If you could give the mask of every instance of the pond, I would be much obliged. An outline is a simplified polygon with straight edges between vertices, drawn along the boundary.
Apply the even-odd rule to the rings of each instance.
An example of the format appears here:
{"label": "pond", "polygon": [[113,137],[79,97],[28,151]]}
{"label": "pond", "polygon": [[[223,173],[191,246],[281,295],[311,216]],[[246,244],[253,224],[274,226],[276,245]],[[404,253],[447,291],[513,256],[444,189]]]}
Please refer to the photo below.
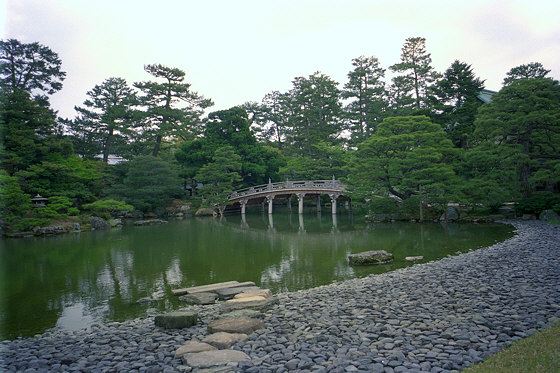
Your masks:
{"label": "pond", "polygon": [[[435,223],[405,223],[367,224],[349,214],[341,214],[334,217],[330,214],[258,214],[222,218],[193,218],[172,221],[164,225],[138,227],[131,224],[113,230],[74,233],[50,237],[0,240],[0,339],[13,339],[19,336],[32,336],[51,328],[76,330],[101,321],[120,321],[183,306],[171,293],[171,289],[233,280],[253,282],[276,293],[313,287],[351,278],[389,271],[413,264],[404,260],[406,256],[424,256],[424,262],[489,245],[513,236],[513,227],[501,224],[469,225],[443,225]],[[385,250],[394,254],[395,260],[392,264],[354,268],[347,263],[348,254],[366,250]],[[162,298],[156,304],[140,305],[135,302],[144,297]]]}

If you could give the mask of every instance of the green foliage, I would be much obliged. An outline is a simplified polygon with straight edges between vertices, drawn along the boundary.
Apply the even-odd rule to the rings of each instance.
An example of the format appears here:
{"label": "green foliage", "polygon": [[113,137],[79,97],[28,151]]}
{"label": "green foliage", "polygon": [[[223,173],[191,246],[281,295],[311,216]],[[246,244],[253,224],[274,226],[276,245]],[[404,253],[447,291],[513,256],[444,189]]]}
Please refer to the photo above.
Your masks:
{"label": "green foliage", "polygon": [[447,200],[456,196],[458,181],[451,164],[456,159],[456,150],[439,125],[432,123],[424,116],[386,118],[380,125],[377,132],[364,142],[358,145],[358,151],[354,154],[349,166],[347,181],[350,190],[355,197],[368,199],[374,196],[380,196],[392,195],[404,200],[414,195],[422,195],[428,201],[443,203]]}
{"label": "green foliage", "polygon": [[293,81],[293,88],[290,93],[291,98],[285,102],[290,105],[288,109],[291,113],[287,138],[291,149],[299,155],[312,155],[313,145],[322,142],[334,144],[339,142],[338,138],[342,129],[342,109],[339,99],[340,91],[337,87],[337,83],[325,74],[317,72],[307,77],[296,77]]}
{"label": "green foliage", "polygon": [[550,70],[544,68],[542,64],[538,62],[532,62],[534,63],[525,64],[512,68],[506,75],[504,79],[503,84],[505,86],[509,85],[515,81],[521,79],[525,79],[544,78],[549,74]]}
{"label": "green foliage", "polygon": [[[191,139],[201,131],[198,127],[201,123],[201,117],[204,109],[213,105],[212,101],[201,96],[190,90],[190,84],[184,82],[185,72],[177,68],[172,68],[157,64],[145,65],[145,71],[161,81],[138,82],[133,85],[144,93],[140,98],[140,103],[147,109],[143,114],[144,130],[143,134],[153,145],[153,156],[158,156],[163,140],[177,138],[184,140]],[[181,106],[176,105],[181,102]]]}
{"label": "green foliage", "polygon": [[337,178],[342,178],[346,176],[346,155],[341,146],[334,146],[320,141],[318,144],[313,145],[313,155],[300,155],[289,158],[285,166],[280,168],[280,173],[284,179],[297,180],[326,180],[330,179],[334,176]]}
{"label": "green foliage", "polygon": [[21,189],[16,177],[9,176],[4,170],[0,170],[0,217],[8,222],[12,222],[18,218],[23,216],[31,209],[31,203],[30,196],[24,193]]}
{"label": "green foliage", "polygon": [[101,84],[94,87],[91,91],[87,92],[88,99],[83,103],[84,107],[75,107],[79,115],[71,124],[74,142],[83,150],[81,154],[91,157],[102,154],[104,163],[108,163],[109,154],[124,155],[123,147],[132,140],[134,132],[130,130],[133,124],[134,114],[132,108],[137,102],[136,96],[125,80],[121,78],[109,78]]}
{"label": "green foliage", "polygon": [[557,81],[546,78],[536,78],[534,79],[517,79],[494,95],[491,102],[481,107],[475,123],[476,127],[475,134],[479,141],[489,143],[496,147],[500,158],[515,163],[518,176],[517,184],[524,196],[529,196],[536,188],[535,182],[542,182],[544,177],[552,175],[558,171],[560,156],[558,149],[560,142],[560,87]]}
{"label": "green foliage", "polygon": [[83,209],[92,211],[96,213],[113,213],[121,211],[134,211],[134,206],[130,205],[125,202],[112,199],[105,199],[103,200],[99,200],[92,203],[83,205],[82,207]]}
{"label": "green foliage", "polygon": [[385,84],[383,80],[385,73],[385,69],[381,68],[377,58],[361,56],[352,60],[354,70],[348,73],[348,81],[345,85],[341,95],[342,98],[351,100],[345,108],[346,116],[350,124],[350,128],[354,143],[362,142],[375,132],[376,128],[386,114],[387,104],[385,100],[386,94]]}
{"label": "green foliage", "polygon": [[36,42],[26,44],[14,39],[10,39],[0,41],[0,83],[3,88],[11,91],[22,90],[30,93],[39,91],[49,94],[53,94],[61,89],[66,73],[60,70],[62,63],[57,54],[47,47]]}
{"label": "green foliage", "polygon": [[368,201],[367,202],[367,206],[370,213],[381,214],[386,214],[395,213],[400,210],[399,205],[397,200],[393,198],[375,197]]}
{"label": "green foliage", "polygon": [[268,179],[277,180],[279,167],[284,164],[284,160],[280,153],[275,149],[258,144],[254,135],[250,130],[246,110],[237,107],[226,110],[210,113],[208,122],[202,138],[183,143],[175,153],[175,157],[181,166],[181,176],[195,186],[197,173],[205,165],[211,161],[217,149],[224,146],[231,146],[236,154],[241,157],[242,166],[239,171],[244,185],[256,185],[266,183]]}
{"label": "green foliage", "polygon": [[40,194],[47,197],[55,195],[64,196],[72,199],[76,199],[80,204],[94,200],[96,195],[100,192],[100,182],[101,174],[95,162],[82,159],[76,156],[65,158],[58,156],[52,156],[52,160],[44,161],[39,164],[33,165],[26,170],[17,172],[15,176],[17,176],[24,190],[28,193],[32,195]]}
{"label": "green foliage", "polygon": [[212,162],[205,165],[197,172],[196,179],[205,183],[204,187],[201,191],[202,195],[207,201],[210,206],[218,205],[223,207],[229,203],[227,197],[233,190],[234,183],[242,180],[238,172],[242,167],[241,157],[234,152],[234,148],[230,146],[226,146],[216,149]]}
{"label": "green foliage", "polygon": [[431,55],[426,52],[425,43],[425,38],[419,37],[411,37],[406,39],[402,48],[401,61],[389,67],[391,71],[402,74],[393,79],[393,85],[392,90],[395,91],[394,96],[397,101],[393,106],[402,107],[408,107],[412,102],[416,109],[420,109],[424,107],[428,107],[428,88],[436,81],[439,76],[435,71],[431,65]]}
{"label": "green foliage", "polygon": [[172,199],[184,195],[180,187],[180,181],[176,166],[169,161],[151,156],[139,156],[130,162],[126,176],[121,184],[114,185],[109,192],[110,196],[118,200],[123,200],[137,208],[143,211],[152,211],[157,207],[163,207],[170,203]]}
{"label": "green foliage", "polygon": [[551,192],[543,191],[539,191],[541,192],[536,192],[532,195],[521,199],[516,207],[516,211],[521,214],[538,214],[544,210],[552,209],[558,212],[560,205],[560,194],[556,194]]}
{"label": "green foliage", "polygon": [[72,207],[72,203],[71,199],[65,196],[51,196],[46,206],[42,207],[35,208],[34,212],[36,216],[44,218],[57,218],[66,217],[70,215],[77,215],[79,212],[78,208]]}
{"label": "green foliage", "polygon": [[474,130],[474,122],[477,111],[481,104],[477,97],[480,92],[484,87],[484,82],[476,78],[471,66],[465,63],[456,60],[445,72],[442,79],[435,84],[432,89],[433,95],[433,106],[437,113],[434,116],[436,122],[441,124],[448,134],[456,146],[464,148],[468,146],[468,141]]}

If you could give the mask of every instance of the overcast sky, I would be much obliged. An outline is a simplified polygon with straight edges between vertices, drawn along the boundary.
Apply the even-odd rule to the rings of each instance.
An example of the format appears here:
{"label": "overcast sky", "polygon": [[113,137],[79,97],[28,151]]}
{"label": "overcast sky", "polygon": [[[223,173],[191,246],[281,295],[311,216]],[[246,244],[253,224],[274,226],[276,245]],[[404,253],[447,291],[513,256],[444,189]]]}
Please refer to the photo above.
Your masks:
{"label": "overcast sky", "polygon": [[143,69],[144,64],[159,63],[184,70],[192,89],[216,102],[212,110],[226,109],[249,101],[259,101],[272,90],[284,92],[290,89],[296,76],[308,76],[319,70],[343,85],[351,68],[351,59],[360,56],[376,56],[385,68],[399,61],[402,45],[407,37],[424,37],[435,68],[442,73],[456,59],[471,64],[477,76],[485,80],[487,89],[499,90],[506,72],[513,67],[531,62],[541,62],[555,79],[560,78],[560,0],[493,1],[489,0],[412,0],[408,1],[352,0],[286,0],[282,1],[206,0],[132,0],[0,0],[0,22],[4,38],[15,38],[25,43],[38,42],[49,47],[60,56],[66,76],[63,89],[51,97],[52,106],[64,117],[74,118],[74,105],[81,105],[86,98],[86,92],[110,77],[123,77],[130,83],[152,79]]}

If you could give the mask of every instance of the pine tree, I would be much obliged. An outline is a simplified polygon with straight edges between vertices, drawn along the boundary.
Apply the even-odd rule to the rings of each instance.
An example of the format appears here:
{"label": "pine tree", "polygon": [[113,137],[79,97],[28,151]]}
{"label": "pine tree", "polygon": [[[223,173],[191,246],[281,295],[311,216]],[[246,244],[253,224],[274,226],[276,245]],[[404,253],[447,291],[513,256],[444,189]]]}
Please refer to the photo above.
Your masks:
{"label": "pine tree", "polygon": [[184,82],[185,72],[177,68],[171,68],[159,64],[145,66],[145,71],[156,78],[163,79],[163,82],[138,82],[133,85],[142,91],[143,95],[140,99],[141,105],[145,107],[144,120],[144,134],[153,138],[153,156],[158,156],[164,138],[179,138],[183,140],[193,137],[200,132],[201,117],[204,109],[213,105],[212,101],[190,90],[191,85]]}
{"label": "pine tree", "polygon": [[387,106],[385,84],[383,80],[385,73],[385,69],[381,68],[377,58],[361,56],[352,60],[353,70],[348,73],[348,80],[341,94],[341,98],[350,100],[345,109],[346,114],[349,121],[352,134],[353,141],[357,143],[363,141],[374,132],[378,124],[384,116]]}
{"label": "pine tree", "polygon": [[[414,98],[414,106],[417,110],[423,108],[429,107],[428,98],[428,89],[437,79],[439,75],[431,65],[431,55],[426,52],[425,42],[425,38],[419,37],[411,37],[407,38],[402,48],[401,59],[402,61],[389,67],[391,71],[401,74],[399,80],[394,80],[394,84],[398,83],[401,96],[408,97]],[[407,103],[400,106],[407,106]]]}

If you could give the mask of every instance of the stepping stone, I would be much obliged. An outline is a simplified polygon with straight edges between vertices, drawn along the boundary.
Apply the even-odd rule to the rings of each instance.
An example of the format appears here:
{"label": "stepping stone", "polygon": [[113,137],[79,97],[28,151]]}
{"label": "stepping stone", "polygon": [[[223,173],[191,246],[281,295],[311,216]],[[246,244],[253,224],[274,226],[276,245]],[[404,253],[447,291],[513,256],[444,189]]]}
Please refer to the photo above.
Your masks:
{"label": "stepping stone", "polygon": [[253,297],[249,297],[233,299],[227,300],[226,303],[240,303],[256,301],[261,301],[266,299],[265,297],[259,296],[251,296]]}
{"label": "stepping stone", "polygon": [[209,344],[217,348],[221,349],[225,349],[230,347],[234,344],[245,340],[248,338],[248,334],[232,333],[222,332],[218,332],[213,334],[209,335],[202,339],[202,342]]}
{"label": "stepping stone", "polygon": [[260,288],[256,286],[237,286],[235,287],[219,289],[218,289],[214,292],[219,295],[220,300],[225,300],[233,298],[236,295],[245,291],[250,290],[260,290]]}
{"label": "stepping stone", "polygon": [[406,259],[404,260],[411,261],[415,261],[422,260],[425,258],[422,256],[409,256],[404,258]]}
{"label": "stepping stone", "polygon": [[250,357],[243,352],[235,350],[216,350],[212,351],[207,351],[196,353],[184,354],[183,359],[186,364],[193,368],[208,368],[223,365],[235,364],[244,361],[250,361]]}
{"label": "stepping stone", "polygon": [[196,304],[203,305],[214,304],[218,298],[217,294],[209,292],[203,292],[199,293],[191,294],[180,296],[178,299],[189,304]]}
{"label": "stepping stone", "polygon": [[214,350],[217,348],[209,344],[200,342],[193,341],[189,341],[184,345],[178,348],[175,353],[175,358],[180,358],[184,355],[188,353],[195,353],[205,351],[209,351]]}
{"label": "stepping stone", "polygon": [[223,313],[231,312],[236,310],[247,309],[262,311],[268,310],[278,303],[278,299],[273,296],[262,300],[255,300],[240,302],[225,302],[220,305],[220,312]]}
{"label": "stepping stone", "polygon": [[270,289],[259,289],[257,290],[246,290],[234,296],[234,299],[238,299],[243,298],[255,296],[261,296],[265,298],[268,298],[272,296],[272,293]]}
{"label": "stepping stone", "polygon": [[237,281],[230,281],[228,282],[218,283],[187,288],[180,289],[176,289],[172,290],[172,294],[177,295],[191,294],[203,292],[214,292],[220,289],[223,289],[235,287],[242,287],[255,286],[255,282],[243,282],[241,283]]}
{"label": "stepping stone", "polygon": [[226,318],[212,321],[208,325],[208,333],[215,333],[220,332],[235,333],[250,334],[255,331],[264,328],[264,324],[262,320],[258,319],[254,319],[245,317],[238,318]]}
{"label": "stepping stone", "polygon": [[160,315],[155,316],[155,325],[163,328],[170,329],[184,328],[192,326],[196,324],[198,319],[198,313],[191,311],[174,311],[166,314]]}
{"label": "stepping stone", "polygon": [[241,310],[236,310],[231,312],[220,315],[218,315],[218,319],[231,318],[264,318],[264,314],[261,312],[256,310],[246,309],[239,309]]}
{"label": "stepping stone", "polygon": [[228,281],[230,282],[225,282],[213,284],[199,286],[187,288],[175,289],[172,290],[172,294],[177,296],[187,294],[198,292],[207,292],[226,287],[230,286],[238,286],[240,282],[236,281]]}

